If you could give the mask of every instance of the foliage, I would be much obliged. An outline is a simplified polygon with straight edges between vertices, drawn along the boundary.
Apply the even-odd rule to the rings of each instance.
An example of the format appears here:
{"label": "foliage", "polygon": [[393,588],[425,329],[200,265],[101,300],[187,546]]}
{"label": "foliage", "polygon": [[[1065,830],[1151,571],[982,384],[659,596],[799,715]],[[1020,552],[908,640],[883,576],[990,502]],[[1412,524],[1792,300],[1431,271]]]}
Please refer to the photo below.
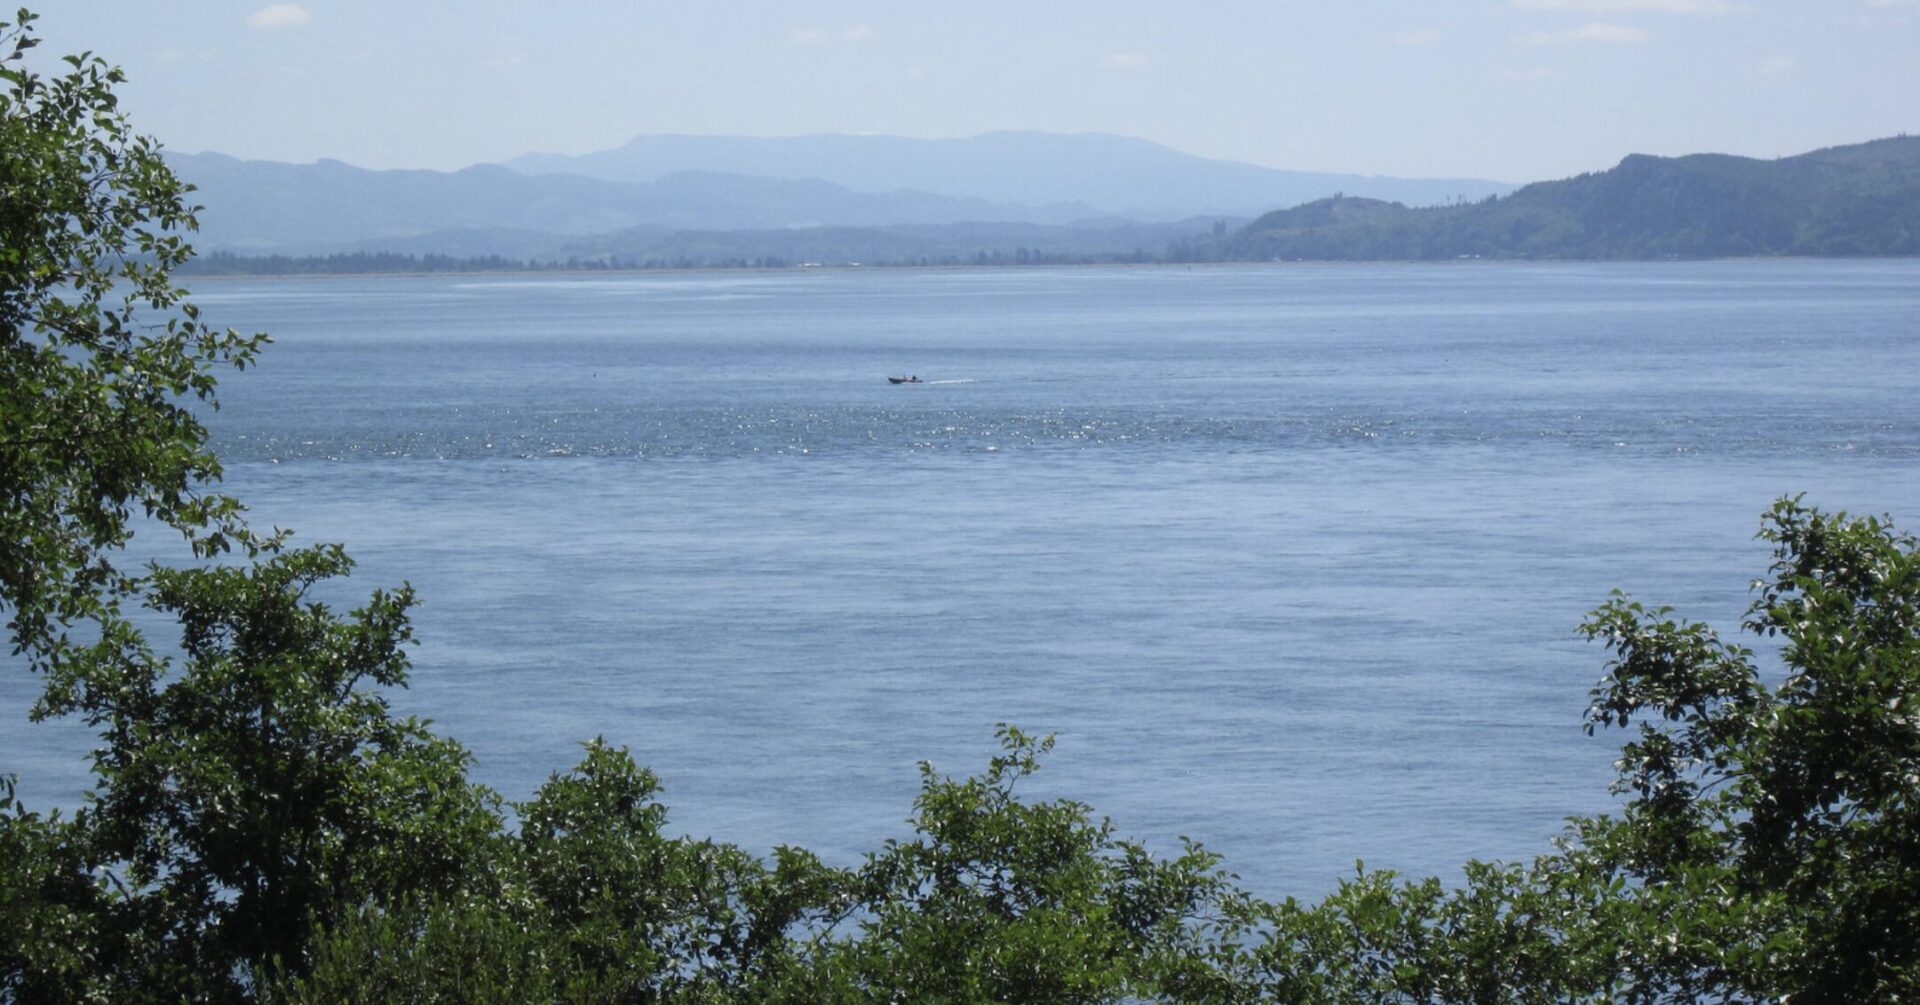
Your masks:
{"label": "foliage", "polygon": [[[147,603],[181,624],[181,665],[158,655],[122,624],[64,662],[46,700],[52,712],[77,714],[102,735],[93,766],[98,782],[89,807],[65,824],[14,814],[0,834],[61,849],[59,871],[29,881],[77,887],[107,884],[88,905],[90,975],[121,998],[164,992],[208,1001],[244,997],[243,973],[271,962],[299,972],[313,931],[354,905],[464,889],[501,839],[497,799],[466,781],[467,754],[456,744],[433,736],[416,720],[395,718],[377,689],[405,682],[408,591],[375,594],[367,606],[342,618],[306,596],[319,582],[345,573],[351,564],[336,547],[284,553],[254,567],[153,571]],[[0,944],[0,972],[35,972],[44,966],[31,944]]]}
{"label": "foliage", "polygon": [[552,779],[521,811],[520,839],[498,867],[513,877],[506,895],[487,903],[438,903],[354,914],[322,936],[311,973],[278,986],[286,1000],[681,1002],[1098,1002],[1184,999],[1214,978],[1204,962],[1221,897],[1238,897],[1212,855],[1193,847],[1173,860],[1157,860],[1070,801],[1031,803],[1014,797],[1014,783],[1032,773],[1051,741],[1003,728],[1004,752],[979,776],[954,781],[924,767],[914,840],[891,843],[855,870],[830,869],[797,849],[776,849],[771,866],[730,846],[665,835],[653,778],[620,752],[596,740],[574,772]]}
{"label": "foliage", "polygon": [[1638,726],[1637,736],[1624,746],[1618,789],[1634,796],[1619,820],[1587,821],[1577,854],[1592,867],[1628,881],[1649,936],[1671,948],[1635,965],[1644,987],[1676,989],[1667,998],[1715,997],[1845,1001],[1892,1000],[1920,995],[1920,701],[1920,564],[1915,539],[1877,519],[1827,515],[1784,499],[1770,512],[1762,535],[1777,548],[1770,578],[1760,581],[1744,627],[1757,636],[1780,639],[1782,672],[1774,684],[1747,648],[1723,643],[1709,630],[1619,598],[1597,611],[1585,628],[1616,654],[1589,714],[1589,728]]}
{"label": "foliage", "polygon": [[510,1002],[754,1001],[789,975],[796,959],[787,934],[834,903],[838,876],[805,852],[781,849],[772,868],[732,846],[664,835],[665,809],[655,799],[658,783],[623,751],[596,740],[573,772],[552,778],[532,800],[519,806],[519,836],[497,845],[488,871],[501,883],[496,895],[415,898],[350,914],[319,936],[309,974],[280,974],[275,993],[287,1001]]}
{"label": "foliage", "polygon": [[1037,770],[1052,741],[1001,726],[1002,751],[981,775],[959,780],[939,776],[924,763],[912,841],[890,842],[857,870],[858,936],[833,944],[816,966],[817,988],[832,987],[832,1000],[1068,1003],[1162,999],[1174,990],[1203,979],[1200,964],[1210,923],[1221,920],[1220,899],[1237,895],[1215,856],[1191,844],[1178,858],[1157,861],[1141,845],[1115,838],[1110,822],[1093,820],[1087,807],[1069,800],[1030,803],[1015,796],[1016,785]]}
{"label": "foliage", "polygon": [[213,401],[215,367],[248,364],[264,339],[209,328],[168,275],[192,254],[182,235],[195,224],[186,189],[165,167],[155,142],[132,132],[112,93],[122,74],[91,54],[67,57],[63,74],[45,77],[26,66],[34,16],[25,10],[0,26],[0,314],[0,535],[0,607],[7,607],[16,644],[38,660],[53,656],[64,623],[111,614],[111,599],[126,587],[106,553],[126,541],[134,510],[182,530],[202,553],[216,553],[244,534],[233,499],[203,491],[220,473],[191,404]]}
{"label": "foliage", "polygon": [[29,811],[14,796],[14,781],[0,776],[0,1001],[59,1001],[58,989],[87,986],[97,981],[100,962],[87,951],[108,901],[105,891],[93,879],[86,866],[86,854],[78,845],[79,832],[56,815],[47,818]]}
{"label": "foliage", "polygon": [[1359,871],[1320,903],[1305,906],[1291,898],[1276,904],[1254,902],[1262,938],[1227,946],[1220,965],[1233,992],[1217,1000],[1241,1002],[1337,1003],[1341,1002],[1452,1003],[1607,1001],[1602,991],[1614,959],[1606,929],[1593,926],[1596,905],[1584,886],[1556,869],[1557,861],[1547,856],[1531,867],[1469,862],[1462,885],[1448,889],[1437,878],[1406,882],[1390,871]]}

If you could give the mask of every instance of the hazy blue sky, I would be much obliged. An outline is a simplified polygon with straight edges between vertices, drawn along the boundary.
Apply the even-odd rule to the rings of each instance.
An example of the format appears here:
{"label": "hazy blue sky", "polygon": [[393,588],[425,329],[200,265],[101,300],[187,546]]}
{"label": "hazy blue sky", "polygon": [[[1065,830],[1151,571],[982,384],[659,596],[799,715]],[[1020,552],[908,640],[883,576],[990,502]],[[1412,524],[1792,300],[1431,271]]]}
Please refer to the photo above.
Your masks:
{"label": "hazy blue sky", "polygon": [[1606,168],[1628,153],[1728,152],[1767,157],[1920,129],[1920,0],[1029,0],[956,3],[553,0],[541,5],[471,0],[311,0],[298,4],[70,0],[41,12],[47,51],[98,50],[129,71],[124,100],[139,126],[176,150],[298,161],[330,156],[363,166],[453,168],[536,150],[575,153],[616,146],[640,133],[776,135],[847,131],[944,138],[997,130],[1098,131],[1148,138],[1193,153],[1278,167],[1402,175],[1461,175],[1523,181]]}

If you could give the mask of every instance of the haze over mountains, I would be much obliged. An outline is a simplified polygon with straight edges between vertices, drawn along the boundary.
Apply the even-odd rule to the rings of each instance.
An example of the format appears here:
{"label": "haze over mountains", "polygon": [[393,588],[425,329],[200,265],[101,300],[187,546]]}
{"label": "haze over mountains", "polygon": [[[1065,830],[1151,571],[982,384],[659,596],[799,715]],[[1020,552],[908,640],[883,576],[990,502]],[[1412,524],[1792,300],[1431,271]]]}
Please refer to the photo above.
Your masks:
{"label": "haze over mountains", "polygon": [[585,265],[658,266],[1256,260],[1276,259],[1635,258],[1765,255],[1920,255],[1920,138],[1903,136],[1771,160],[1707,154],[1673,158],[1630,155],[1611,169],[1519,188],[1486,181],[1397,179],[1287,172],[1191,157],[1153,144],[1110,136],[1000,133],[953,141],[841,136],[758,139],[672,136],[644,137],[618,149],[578,157],[532,156],[453,172],[364,170],[334,161],[305,165],[245,162],[215,154],[171,157],[181,176],[200,186],[202,232],[196,243],[204,252],[285,256],[393,254]]}
{"label": "haze over mountains", "polygon": [[331,160],[309,165],[242,161],[216,154],[169,157],[177,171],[200,188],[203,242],[211,249],[257,252],[307,253],[432,242],[434,234],[500,232],[508,243],[562,243],[562,238],[647,226],[680,229],[713,230],[823,226],[878,226],[970,220],[1065,223],[1101,215],[1086,204],[1026,206],[908,191],[866,193],[815,179],[792,180],[694,171],[674,172],[648,182],[621,183],[563,174],[532,176],[487,164],[452,172],[365,170]]}
{"label": "haze over mountains", "polygon": [[1100,231],[1128,222],[1158,224],[1155,249],[1171,235],[1203,232],[1219,217],[1249,219],[1269,210],[1341,192],[1420,205],[1511,191],[1513,185],[1483,180],[1418,180],[1283,171],[1186,155],[1146,141],[1094,134],[997,133],[963,140],[915,140],[890,137],[817,136],[776,139],[674,136],[642,137],[619,149],[573,157],[538,154],[458,171],[369,171],[331,160],[302,165],[238,160],[218,154],[169,155],[180,175],[201,188],[201,249],[249,254],[309,254],[381,250],[536,258],[563,256],[585,236],[640,229],[721,232],[825,227],[854,228],[999,223]]}
{"label": "haze over mountains", "polygon": [[961,139],[929,140],[887,136],[828,135],[770,138],[667,135],[639,137],[619,148],[577,156],[532,154],[506,161],[506,167],[529,174],[568,174],[614,181],[651,181],[678,171],[697,170],[793,179],[817,178],[862,191],[918,190],[1007,204],[1086,203],[1105,213],[1143,220],[1167,220],[1200,215],[1249,216],[1341,192],[1421,207],[1511,191],[1515,185],[1481,179],[1414,179],[1280,170],[1189,155],[1146,140],[1092,133],[997,132]]}

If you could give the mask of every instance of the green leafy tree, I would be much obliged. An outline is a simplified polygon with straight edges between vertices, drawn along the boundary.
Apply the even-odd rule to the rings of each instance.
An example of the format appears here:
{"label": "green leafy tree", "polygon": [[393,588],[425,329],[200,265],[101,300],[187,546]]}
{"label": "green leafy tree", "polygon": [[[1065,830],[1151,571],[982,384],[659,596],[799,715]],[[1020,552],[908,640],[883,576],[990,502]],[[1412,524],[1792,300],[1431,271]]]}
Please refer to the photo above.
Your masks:
{"label": "green leafy tree", "polygon": [[93,767],[99,782],[88,807],[64,826],[17,814],[0,824],[5,839],[61,852],[6,882],[31,885],[39,914],[53,918],[83,884],[100,888],[83,903],[85,974],[71,974],[63,961],[51,973],[31,940],[0,937],[0,986],[38,987],[46,1001],[107,992],[116,999],[242,1000],[258,973],[305,971],[312,932],[358,905],[490,890],[488,869],[504,840],[497,798],[466,780],[468,754],[418,721],[393,716],[380,690],[405,683],[409,591],[377,592],[365,607],[342,617],[308,596],[318,584],[347,572],[350,562],[337,547],[290,551],[255,566],[153,571],[147,602],[182,626],[178,660],[159,655],[123,626],[67,659],[47,699],[51,712],[77,714],[101,732]]}
{"label": "green leafy tree", "polygon": [[1605,914],[1613,894],[1567,868],[1558,856],[1544,856],[1530,866],[1469,862],[1458,885],[1443,885],[1438,879],[1404,880],[1391,871],[1359,871],[1319,903],[1251,901],[1240,921],[1241,935],[1221,945],[1216,957],[1221,992],[1205,999],[1218,1002],[1279,1002],[1324,1005],[1349,1002],[1468,1005],[1613,1001],[1610,989],[1621,952]]}
{"label": "green leafy tree", "polygon": [[108,908],[107,892],[94,880],[80,831],[56,815],[49,817],[30,811],[14,797],[13,779],[0,777],[0,1001],[18,1002],[76,1000],[88,996],[75,990],[98,987],[99,960],[93,952],[100,920]]}
{"label": "green leafy tree", "polygon": [[113,598],[130,588],[109,555],[126,541],[136,512],[185,532],[200,553],[217,552],[246,537],[235,500],[207,490],[221,472],[193,406],[213,402],[215,369],[249,364],[265,338],[209,328],[169,275],[192,254],[183,236],[196,225],[188,189],[166,166],[154,141],[133,133],[112,92],[123,74],[91,54],[66,57],[62,74],[44,76],[27,65],[34,15],[22,9],[13,22],[0,22],[0,312],[0,608],[6,608],[15,644],[39,661],[56,658],[64,624],[111,615]]}
{"label": "green leafy tree", "polygon": [[782,972],[788,930],[826,907],[821,898],[833,892],[832,875],[806,853],[781,849],[774,871],[733,845],[665,835],[666,807],[658,801],[658,779],[634,763],[628,753],[596,739],[572,773],[554,776],[520,811],[519,859],[540,923],[559,937],[576,985],[586,985],[595,1001],[699,1000],[732,994]]}
{"label": "green leafy tree", "polygon": [[912,841],[891,842],[859,869],[858,936],[835,945],[814,964],[815,993],[825,1000],[1072,1003],[1174,998],[1205,979],[1206,932],[1222,917],[1217,901],[1232,894],[1231,878],[1218,870],[1218,857],[1193,845],[1174,859],[1155,859],[1140,845],[1114,837],[1110,822],[1094,820],[1087,806],[1068,800],[1029,803],[1014,794],[1018,783],[1033,773],[1054,743],[1003,725],[998,732],[1005,748],[981,776],[945,779],[924,763]]}
{"label": "green leafy tree", "polygon": [[1920,997],[1920,559],[1914,539],[1878,519],[1825,514],[1786,499],[1772,509],[1761,535],[1776,546],[1770,577],[1760,581],[1744,626],[1753,635],[1782,641],[1777,672],[1703,626],[1618,598],[1596,613],[1585,630],[1608,645],[1615,657],[1589,712],[1590,729],[1639,727],[1624,748],[1618,789],[1633,797],[1619,818],[1585,822],[1576,854],[1592,869],[1628,881],[1623,895],[1640,909],[1634,925],[1649,950],[1629,968],[1645,1000],[1787,998],[1802,1001],[1894,1001]]}
{"label": "green leafy tree", "polygon": [[1050,743],[1004,727],[1005,751],[979,776],[951,780],[925,767],[914,840],[892,843],[855,870],[828,869],[803,850],[778,848],[769,864],[714,842],[665,836],[654,780],[621,752],[596,741],[574,772],[554,777],[522,811],[512,891],[492,903],[446,903],[358,913],[321,935],[312,972],[276,988],[287,1001],[503,1001],[764,1003],[1178,1001],[1220,999],[1222,983],[1211,961],[1215,940],[1228,933],[1226,899],[1244,900],[1210,854],[1195,847],[1172,859],[1156,859],[1071,801],[1030,802],[1015,797],[1013,787],[1036,769]]}
{"label": "green leafy tree", "polygon": [[1747,632],[1782,643],[1776,663],[1721,639],[1710,629],[1618,597],[1594,613],[1584,630],[1614,653],[1588,714],[1588,730],[1627,729],[1616,790],[1626,800],[1618,814],[1576,819],[1556,850],[1527,866],[1470,863],[1456,886],[1363,872],[1317,904],[1244,902],[1235,923],[1240,934],[1219,944],[1214,955],[1221,980],[1213,1001],[1468,1003],[1591,1002],[1876,1002],[1920,999],[1920,632],[1920,546],[1882,520],[1828,514],[1785,499],[1769,512],[1761,536],[1775,545],[1774,563],[1744,621]]}
{"label": "green leafy tree", "polygon": [[276,982],[275,995],[289,1002],[757,1002],[816,993],[805,951],[807,933],[820,936],[829,920],[845,915],[847,877],[800,849],[778,848],[770,865],[729,844],[667,835],[657,780],[621,750],[596,739],[573,771],[554,775],[529,802],[518,804],[519,834],[505,844],[494,866],[503,882],[497,897],[419,898],[351,914],[319,935],[310,972]]}

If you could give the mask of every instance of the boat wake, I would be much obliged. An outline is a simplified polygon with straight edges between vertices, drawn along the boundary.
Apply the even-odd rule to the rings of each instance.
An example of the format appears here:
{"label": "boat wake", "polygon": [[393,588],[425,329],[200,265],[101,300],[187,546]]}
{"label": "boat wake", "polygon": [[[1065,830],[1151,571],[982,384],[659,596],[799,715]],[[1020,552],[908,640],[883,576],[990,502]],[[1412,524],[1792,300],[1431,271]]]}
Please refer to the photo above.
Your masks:
{"label": "boat wake", "polygon": [[937,380],[924,381],[928,384],[965,384],[979,382],[974,379],[943,379]]}

